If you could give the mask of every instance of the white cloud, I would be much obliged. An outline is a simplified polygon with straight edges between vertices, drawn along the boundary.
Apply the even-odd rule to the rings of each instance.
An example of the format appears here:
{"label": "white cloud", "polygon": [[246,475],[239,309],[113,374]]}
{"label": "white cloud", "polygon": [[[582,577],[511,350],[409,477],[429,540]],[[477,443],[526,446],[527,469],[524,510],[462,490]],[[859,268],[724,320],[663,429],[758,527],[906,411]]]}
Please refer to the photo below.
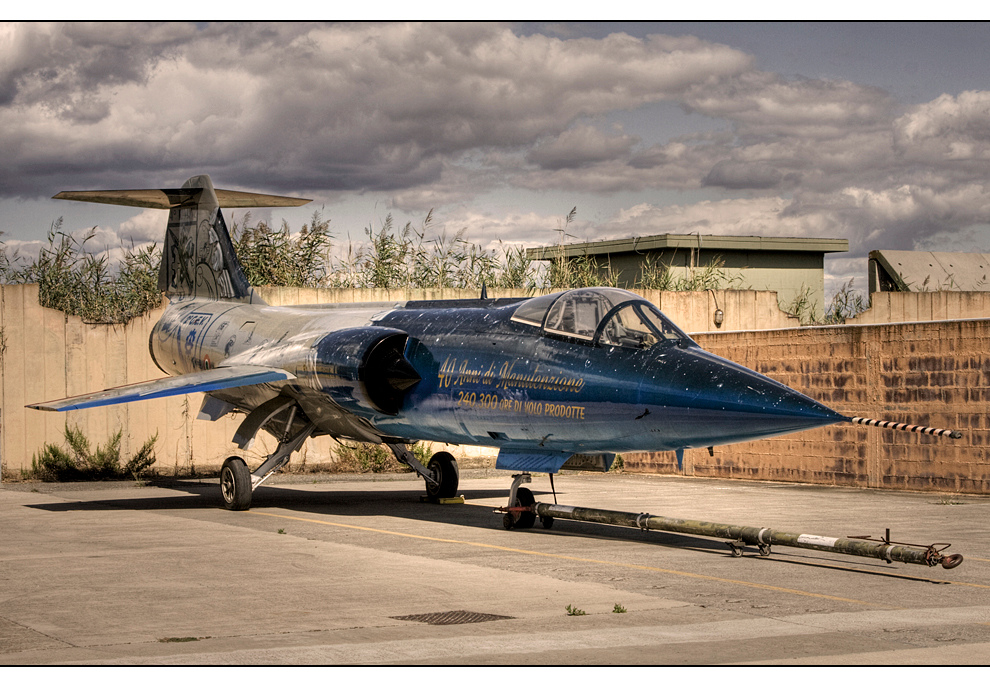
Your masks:
{"label": "white cloud", "polygon": [[[933,236],[969,236],[990,220],[990,91],[967,91],[908,106],[879,88],[837,79],[792,77],[756,70],[753,55],[689,36],[637,38],[618,33],[601,38],[524,35],[500,24],[121,24],[101,25],[28,23],[0,27],[0,145],[5,153],[0,192],[9,196],[50,196],[52,189],[148,187],[180,183],[191,174],[208,171],[220,187],[304,194],[338,203],[359,194],[416,215],[435,207],[446,223],[491,246],[493,239],[548,244],[559,219],[517,207],[501,216],[475,202],[492,194],[567,192],[583,210],[611,194],[638,194],[649,202],[659,192],[686,191],[709,200],[667,206],[633,201],[607,221],[581,225],[582,235],[619,236],[689,232],[850,238],[854,261],[871,249],[929,246]],[[645,111],[658,102],[677,103],[712,129],[674,137],[612,125],[617,111]],[[120,244],[158,239],[164,222],[149,211],[113,229]]]}
{"label": "white cloud", "polygon": [[746,69],[752,59],[740,51],[691,38],[652,37],[643,41],[620,33],[601,39],[561,40],[541,35],[520,36],[496,24],[240,25],[197,27],[120,24],[101,42],[99,32],[70,25],[17,25],[6,51],[11,64],[0,76],[8,106],[0,102],[0,142],[10,153],[0,183],[9,192],[26,194],[56,173],[86,174],[115,182],[138,174],[179,177],[206,166],[242,185],[303,189],[401,189],[438,181],[445,162],[475,148],[529,146],[544,137],[562,134],[575,120],[677,96],[700,81]]}

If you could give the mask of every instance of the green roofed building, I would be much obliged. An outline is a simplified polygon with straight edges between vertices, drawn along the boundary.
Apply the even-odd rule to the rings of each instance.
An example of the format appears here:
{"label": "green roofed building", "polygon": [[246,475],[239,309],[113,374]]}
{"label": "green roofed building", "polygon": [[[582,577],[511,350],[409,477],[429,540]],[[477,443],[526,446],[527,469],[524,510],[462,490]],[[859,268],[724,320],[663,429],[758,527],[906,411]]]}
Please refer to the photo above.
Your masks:
{"label": "green roofed building", "polygon": [[542,247],[526,250],[530,260],[563,260],[585,262],[603,277],[612,276],[616,286],[624,288],[658,288],[658,275],[667,272],[666,282],[676,288],[705,275],[719,277],[717,288],[777,291],[779,303],[786,308],[803,297],[819,316],[824,313],[824,254],[848,251],[848,239],[832,239],[684,234],[666,234],[652,236]]}

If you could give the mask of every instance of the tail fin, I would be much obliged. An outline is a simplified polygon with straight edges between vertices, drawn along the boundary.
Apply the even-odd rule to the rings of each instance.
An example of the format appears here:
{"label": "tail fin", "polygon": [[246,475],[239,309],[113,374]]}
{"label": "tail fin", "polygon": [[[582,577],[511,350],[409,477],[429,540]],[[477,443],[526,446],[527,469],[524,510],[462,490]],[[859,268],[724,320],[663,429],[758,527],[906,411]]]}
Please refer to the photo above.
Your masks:
{"label": "tail fin", "polygon": [[248,282],[238,261],[220,207],[286,207],[302,205],[310,201],[305,199],[214,189],[209,175],[198,175],[187,180],[180,189],[162,189],[61,192],[53,198],[170,210],[159,276],[159,286],[166,296],[191,296],[220,300],[233,300],[251,303],[263,303]]}

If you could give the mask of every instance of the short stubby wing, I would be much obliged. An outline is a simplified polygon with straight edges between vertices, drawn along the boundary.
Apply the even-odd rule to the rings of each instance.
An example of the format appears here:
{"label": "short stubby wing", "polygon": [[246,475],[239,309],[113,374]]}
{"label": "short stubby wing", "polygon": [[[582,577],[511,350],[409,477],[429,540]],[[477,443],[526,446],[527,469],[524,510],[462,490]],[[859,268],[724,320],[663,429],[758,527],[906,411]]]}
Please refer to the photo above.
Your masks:
{"label": "short stubby wing", "polygon": [[29,404],[29,408],[51,411],[64,411],[97,407],[199,392],[253,385],[294,379],[294,375],[282,369],[253,365],[237,365],[126,385],[105,390],[41,403]]}

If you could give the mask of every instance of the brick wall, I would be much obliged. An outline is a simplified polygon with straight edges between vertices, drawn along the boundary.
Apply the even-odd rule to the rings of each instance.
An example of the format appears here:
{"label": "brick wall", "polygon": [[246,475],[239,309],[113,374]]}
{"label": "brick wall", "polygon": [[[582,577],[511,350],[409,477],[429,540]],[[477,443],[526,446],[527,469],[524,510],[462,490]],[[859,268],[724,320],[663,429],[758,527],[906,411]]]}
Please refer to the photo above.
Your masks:
{"label": "brick wall", "polygon": [[[802,392],[844,414],[961,430],[963,439],[953,440],[845,424],[754,442],[716,448],[712,458],[704,448],[685,452],[685,473],[698,476],[805,482],[848,486],[950,491],[990,494],[990,467],[987,456],[990,398],[990,320],[961,320],[890,325],[822,327],[770,331],[696,335],[698,343],[712,352],[745,365]],[[625,468],[630,471],[676,473],[676,459],[669,453],[624,455]]]}

